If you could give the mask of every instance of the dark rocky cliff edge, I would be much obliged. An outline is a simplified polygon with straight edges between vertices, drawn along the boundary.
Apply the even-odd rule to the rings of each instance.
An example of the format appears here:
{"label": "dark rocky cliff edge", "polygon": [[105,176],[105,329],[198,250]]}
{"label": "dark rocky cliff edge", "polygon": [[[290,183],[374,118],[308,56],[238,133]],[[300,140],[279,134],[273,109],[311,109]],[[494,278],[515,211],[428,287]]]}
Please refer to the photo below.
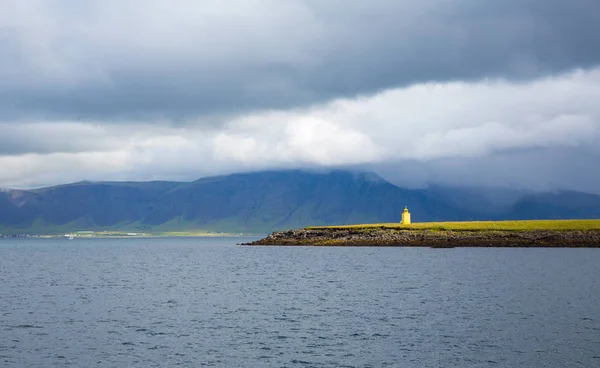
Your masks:
{"label": "dark rocky cliff edge", "polygon": [[244,245],[302,246],[394,246],[437,247],[441,248],[452,247],[577,247],[600,248],[600,230],[583,230],[579,231],[565,230],[527,230],[519,231],[485,230],[452,231],[446,230],[424,230],[384,228],[358,229],[346,228],[320,228],[316,229],[304,229],[275,232],[264,238]]}

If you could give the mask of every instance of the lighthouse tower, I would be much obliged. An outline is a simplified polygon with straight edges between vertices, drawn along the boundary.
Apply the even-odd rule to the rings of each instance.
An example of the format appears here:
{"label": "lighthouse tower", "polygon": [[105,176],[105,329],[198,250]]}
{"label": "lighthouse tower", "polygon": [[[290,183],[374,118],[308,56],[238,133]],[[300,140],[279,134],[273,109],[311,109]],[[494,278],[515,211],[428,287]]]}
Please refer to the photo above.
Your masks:
{"label": "lighthouse tower", "polygon": [[402,214],[402,224],[410,224],[411,222],[411,216],[409,211],[407,207],[406,206]]}

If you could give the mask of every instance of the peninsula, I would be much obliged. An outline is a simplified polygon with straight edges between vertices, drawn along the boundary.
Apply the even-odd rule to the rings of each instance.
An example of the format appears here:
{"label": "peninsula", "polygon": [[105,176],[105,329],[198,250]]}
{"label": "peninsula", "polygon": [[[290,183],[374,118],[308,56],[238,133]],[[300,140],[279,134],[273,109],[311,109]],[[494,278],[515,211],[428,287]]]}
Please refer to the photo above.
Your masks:
{"label": "peninsula", "polygon": [[577,247],[600,248],[600,220],[530,220],[526,221],[438,222],[398,224],[400,223],[309,227],[303,229],[275,232],[264,238],[244,245],[276,245],[289,246],[296,245],[319,246],[405,246],[447,248],[458,247]]}

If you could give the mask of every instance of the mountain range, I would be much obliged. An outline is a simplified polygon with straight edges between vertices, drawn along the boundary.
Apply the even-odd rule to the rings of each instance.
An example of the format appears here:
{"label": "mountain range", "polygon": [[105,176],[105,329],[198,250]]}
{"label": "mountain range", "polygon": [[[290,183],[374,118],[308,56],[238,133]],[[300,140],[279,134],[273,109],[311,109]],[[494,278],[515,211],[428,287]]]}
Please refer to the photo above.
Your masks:
{"label": "mountain range", "polygon": [[55,233],[84,230],[155,231],[179,231],[200,230],[220,232],[264,233],[270,231],[314,225],[386,222],[398,222],[405,205],[411,210],[413,222],[434,221],[587,218],[600,218],[600,195],[563,191],[547,193],[533,193],[507,189],[473,188],[459,188],[432,186],[425,189],[405,189],[390,183],[375,174],[366,172],[331,171],[326,173],[292,170],[246,173],[204,178],[193,182],[83,182],[30,190],[0,189],[0,233]]}

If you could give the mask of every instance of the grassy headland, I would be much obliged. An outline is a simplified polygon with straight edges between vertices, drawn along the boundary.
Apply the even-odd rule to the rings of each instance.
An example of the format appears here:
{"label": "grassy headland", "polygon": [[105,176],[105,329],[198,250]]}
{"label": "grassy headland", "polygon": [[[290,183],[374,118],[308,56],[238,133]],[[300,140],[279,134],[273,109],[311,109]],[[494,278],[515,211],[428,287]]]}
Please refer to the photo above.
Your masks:
{"label": "grassy headland", "polygon": [[308,227],[304,229],[275,232],[265,238],[248,245],[308,245],[353,246],[421,246],[444,247],[466,246],[473,247],[600,247],[600,220],[532,220],[528,221],[435,222],[404,225],[398,223]]}
{"label": "grassy headland", "polygon": [[432,222],[414,223],[407,225],[396,223],[365,224],[333,226],[323,226],[307,227],[307,229],[369,229],[380,228],[418,230],[461,231],[484,231],[488,230],[509,231],[551,230],[552,231],[577,231],[600,230],[600,220],[524,220],[520,221],[481,221],[459,222]]}

